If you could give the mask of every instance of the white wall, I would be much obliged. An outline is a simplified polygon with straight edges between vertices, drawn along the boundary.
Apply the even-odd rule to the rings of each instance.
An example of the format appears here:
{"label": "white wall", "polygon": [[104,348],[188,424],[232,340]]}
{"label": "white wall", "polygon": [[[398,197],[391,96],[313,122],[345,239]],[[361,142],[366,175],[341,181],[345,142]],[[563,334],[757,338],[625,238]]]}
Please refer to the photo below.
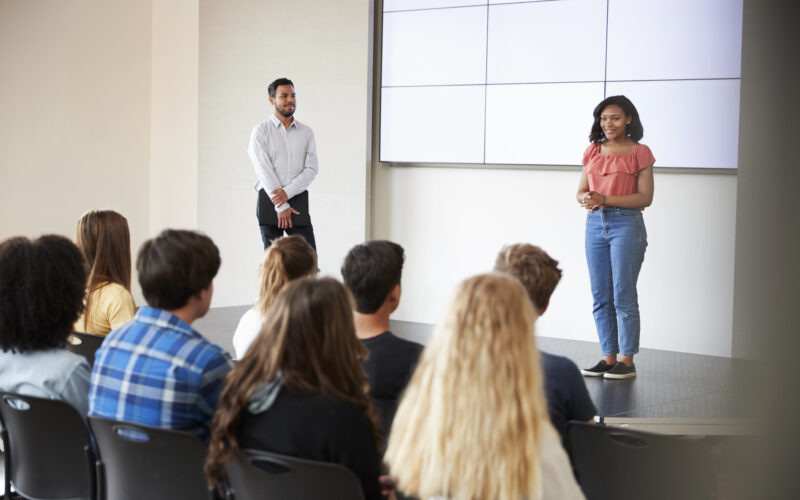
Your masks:
{"label": "white wall", "polygon": [[[76,221],[87,209],[115,209],[128,219],[134,251],[147,236],[149,223],[150,65],[151,9],[150,2],[88,0],[52,1],[2,0],[0,4],[0,240],[16,235],[37,236],[44,233],[55,233],[74,238]],[[141,303],[138,286],[134,284],[134,297]]]}
{"label": "white wall", "polygon": [[198,31],[199,9],[198,0],[155,0],[153,4],[152,21],[152,43],[150,155],[150,202],[149,235],[155,235],[166,227],[192,229],[198,226],[198,88],[199,36]]}
{"label": "white wall", "polygon": [[267,100],[267,85],[276,78],[284,76],[294,80],[298,97],[296,118],[314,129],[320,162],[319,173],[309,189],[311,210],[319,256],[319,266],[324,274],[338,275],[342,259],[349,248],[364,239],[366,232],[366,191],[369,156],[368,97],[370,93],[370,2],[359,0],[324,2],[309,0],[282,3],[246,0],[220,2],[203,0],[200,4],[199,133],[198,226],[213,238],[221,249],[223,264],[215,283],[214,306],[247,304],[254,300],[258,270],[263,251],[255,213],[256,193],[252,190],[256,176],[245,151],[253,125],[267,119],[272,110]]}
{"label": "white wall", "polygon": [[[214,306],[247,304],[253,300],[262,246],[255,216],[254,173],[245,152],[251,127],[268,116],[266,85],[279,75],[294,78],[299,94],[298,118],[316,131],[321,170],[311,189],[311,203],[322,272],[337,275],[344,253],[366,236],[366,205],[369,168],[371,69],[371,3],[366,1],[277,3],[252,0],[221,2],[190,0],[77,0],[66,2],[35,0],[0,0],[0,199],[0,240],[13,235],[55,232],[73,238],[75,221],[88,208],[113,208],[129,218],[134,256],[141,242],[166,227],[198,228],[209,234],[219,246],[223,262],[216,284]],[[144,304],[135,278],[134,296],[138,304]]]}
{"label": "white wall", "polygon": [[[395,240],[405,247],[407,257],[403,280],[404,297],[395,319],[431,323],[438,322],[455,284],[470,275],[491,270],[498,250],[507,243],[530,242],[539,245],[559,261],[564,275],[551,300],[551,306],[538,323],[538,335],[581,340],[596,341],[583,239],[585,216],[574,198],[580,173],[575,171],[377,167],[374,172],[373,237]],[[642,321],[642,347],[727,356],[731,355],[731,320],[736,194],[736,176],[716,175],[657,174],[655,202],[644,212],[649,242],[639,286]]]}

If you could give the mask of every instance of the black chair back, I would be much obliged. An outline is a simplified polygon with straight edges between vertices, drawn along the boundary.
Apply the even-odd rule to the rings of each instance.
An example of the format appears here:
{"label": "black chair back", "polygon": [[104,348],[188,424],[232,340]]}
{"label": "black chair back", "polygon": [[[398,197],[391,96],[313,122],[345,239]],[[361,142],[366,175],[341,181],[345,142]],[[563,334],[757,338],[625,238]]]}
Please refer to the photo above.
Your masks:
{"label": "black chair back", "polygon": [[98,470],[101,498],[112,500],[195,500],[212,498],[205,479],[203,468],[207,448],[202,441],[191,433],[132,424],[89,416],[89,421],[97,446],[99,466]]}
{"label": "black chair back", "polygon": [[227,473],[230,490],[229,497],[238,500],[289,499],[296,500],[316,500],[324,498],[338,498],[352,500],[363,500],[364,496],[359,479],[352,471],[340,465],[297,458],[267,452],[252,450],[239,450],[227,467]]}
{"label": "black chair back", "polygon": [[588,500],[612,499],[616,500],[641,499],[657,500],[676,499],[708,500],[717,498],[715,472],[710,450],[697,440],[683,437],[662,435],[580,422],[570,422],[567,426],[567,436],[568,450],[576,477]]}
{"label": "black chair back", "polygon": [[87,360],[91,368],[94,362],[95,353],[102,343],[105,337],[86,333],[73,332],[68,339],[67,348],[72,352],[84,356]]}
{"label": "black chair back", "polygon": [[95,470],[89,434],[79,412],[66,402],[0,391],[0,417],[3,427],[6,496],[10,495],[9,488],[12,484],[16,492],[28,498],[39,499],[96,499]]}

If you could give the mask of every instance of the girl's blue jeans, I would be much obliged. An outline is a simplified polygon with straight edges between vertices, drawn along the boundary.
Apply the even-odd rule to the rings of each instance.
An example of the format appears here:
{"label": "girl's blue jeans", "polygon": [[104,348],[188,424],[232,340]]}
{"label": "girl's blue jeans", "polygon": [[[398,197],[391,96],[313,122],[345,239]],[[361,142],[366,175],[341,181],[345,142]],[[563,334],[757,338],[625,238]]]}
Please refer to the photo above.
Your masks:
{"label": "girl's blue jeans", "polygon": [[637,289],[637,282],[647,244],[647,236],[641,210],[612,207],[605,207],[587,215],[585,238],[585,248],[593,297],[593,314],[603,355],[633,355],[639,351],[640,323]]}

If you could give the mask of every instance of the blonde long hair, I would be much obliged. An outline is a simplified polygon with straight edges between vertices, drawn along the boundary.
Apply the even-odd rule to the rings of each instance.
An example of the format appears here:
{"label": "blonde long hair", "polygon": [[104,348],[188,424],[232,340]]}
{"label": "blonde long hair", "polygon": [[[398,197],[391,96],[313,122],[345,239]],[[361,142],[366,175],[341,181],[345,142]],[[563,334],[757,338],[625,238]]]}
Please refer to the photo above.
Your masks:
{"label": "blonde long hair", "polygon": [[260,268],[259,291],[258,298],[254,306],[257,312],[264,318],[277,295],[286,284],[296,279],[314,274],[317,269],[317,255],[313,249],[301,235],[289,235],[272,241],[271,245],[265,252]]}
{"label": "blonde long hair", "polygon": [[536,314],[523,286],[513,277],[498,273],[474,276],[460,284],[451,302],[443,321],[436,329],[410,381],[396,413],[385,457],[399,490],[420,498],[442,495],[452,500],[494,499],[505,500],[535,499],[541,497],[541,476],[538,457],[541,428],[548,419],[539,360],[533,333]]}

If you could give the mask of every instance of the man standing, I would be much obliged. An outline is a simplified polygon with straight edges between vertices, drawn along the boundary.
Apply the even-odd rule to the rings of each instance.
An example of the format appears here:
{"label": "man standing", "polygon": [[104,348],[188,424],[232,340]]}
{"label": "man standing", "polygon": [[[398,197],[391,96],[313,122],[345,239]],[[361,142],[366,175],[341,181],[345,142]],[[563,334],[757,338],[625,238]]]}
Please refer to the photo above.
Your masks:
{"label": "man standing", "polygon": [[254,127],[249,141],[248,154],[254,167],[257,178],[255,188],[258,193],[257,214],[264,248],[269,247],[271,241],[285,234],[301,234],[316,251],[315,240],[309,212],[308,194],[307,189],[318,172],[318,161],[313,130],[293,118],[296,107],[296,95],[292,80],[280,77],[268,86],[269,101],[275,110],[268,120]]}

